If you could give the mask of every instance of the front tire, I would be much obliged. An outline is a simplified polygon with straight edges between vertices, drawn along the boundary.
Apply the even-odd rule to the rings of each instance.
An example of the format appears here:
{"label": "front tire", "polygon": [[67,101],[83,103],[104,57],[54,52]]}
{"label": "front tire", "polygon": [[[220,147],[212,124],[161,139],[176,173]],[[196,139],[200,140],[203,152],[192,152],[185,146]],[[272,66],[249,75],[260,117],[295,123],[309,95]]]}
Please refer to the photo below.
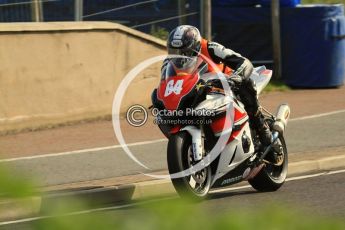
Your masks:
{"label": "front tire", "polygon": [[[167,154],[168,168],[170,174],[178,173],[184,171],[192,166],[198,162],[193,162],[192,149],[192,137],[186,132],[180,132],[169,137]],[[172,182],[178,194],[183,198],[190,198],[194,200],[198,200],[202,199],[206,197],[210,189],[211,185],[211,170],[210,166],[209,166],[191,175],[178,178],[171,178]]]}
{"label": "front tire", "polygon": [[283,136],[280,136],[277,141],[281,145],[283,153],[282,160],[283,160],[282,164],[277,166],[277,165],[266,163],[262,170],[252,179],[248,180],[249,184],[255,189],[262,192],[275,191],[279,189],[284,183],[287,176],[288,166],[288,154],[286,144]]}

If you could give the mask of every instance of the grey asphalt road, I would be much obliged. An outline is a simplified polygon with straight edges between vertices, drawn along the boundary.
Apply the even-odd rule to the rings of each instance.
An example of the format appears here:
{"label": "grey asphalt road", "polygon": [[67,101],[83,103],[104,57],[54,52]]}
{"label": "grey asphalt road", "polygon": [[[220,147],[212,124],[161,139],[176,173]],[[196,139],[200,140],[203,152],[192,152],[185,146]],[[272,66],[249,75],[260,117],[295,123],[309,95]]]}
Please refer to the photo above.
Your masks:
{"label": "grey asphalt road", "polygon": [[281,205],[286,208],[291,208],[314,215],[329,216],[336,216],[341,217],[344,221],[345,213],[345,172],[331,175],[324,175],[316,177],[293,181],[288,181],[277,192],[263,193],[257,193],[254,189],[250,188],[237,191],[222,192],[212,194],[210,201],[202,204],[204,206],[215,210],[230,210],[232,206],[242,206],[248,208],[254,208],[262,207],[270,203]]}
{"label": "grey asphalt road", "polygon": [[[121,148],[77,154],[18,160],[11,162],[4,162],[0,163],[9,167],[29,178],[35,178],[40,185],[55,185],[74,182],[100,179],[151,171],[143,168],[130,159]],[[294,120],[289,123],[286,137],[289,153],[299,153],[303,154],[304,151],[319,150],[326,149],[330,147],[334,147],[345,146],[345,121],[344,117],[345,113],[340,113],[327,116],[302,120]],[[152,170],[166,169],[166,142],[155,143],[135,146],[130,147],[135,156]]]}
{"label": "grey asphalt road", "polygon": [[[211,194],[209,199],[199,204],[200,208],[208,210],[213,213],[228,211],[233,211],[237,209],[259,209],[273,204],[288,209],[316,215],[333,217],[335,216],[344,220],[345,216],[345,172],[337,174],[321,176],[317,177],[294,181],[289,181],[285,183],[281,189],[276,192],[260,193],[251,188],[241,189],[243,190],[220,192]],[[122,211],[111,211],[111,213],[115,214]]]}
{"label": "grey asphalt road", "polygon": [[[277,192],[260,193],[251,188],[249,188],[233,191],[229,191],[213,193],[206,201],[196,204],[199,208],[210,211],[212,213],[240,210],[244,209],[247,210],[251,209],[258,210],[268,206],[273,205],[294,211],[300,212],[314,216],[322,216],[337,217],[344,220],[345,216],[345,172],[331,175],[326,175],[294,181],[288,181]],[[112,216],[124,211],[119,210],[106,212]],[[126,214],[129,216],[131,211],[125,210]]]}
{"label": "grey asphalt road", "polygon": [[[246,188],[233,191],[226,191],[214,193],[206,200],[200,203],[184,204],[187,205],[192,205],[196,208],[207,212],[210,218],[214,215],[240,211],[244,213],[249,210],[260,211],[264,208],[270,208],[273,204],[275,208],[280,208],[296,214],[301,214],[305,217],[311,216],[315,218],[322,217],[330,218],[345,221],[345,172],[343,169],[341,173],[339,170],[336,174],[327,174],[309,178],[305,178],[286,182],[278,191],[274,192],[260,193],[251,188]],[[115,218],[124,217],[136,218],[148,212],[146,208],[135,203],[125,208],[119,208],[114,205],[114,209],[100,210],[96,212],[87,212],[83,214],[79,214],[79,220],[86,218],[90,215],[94,215],[97,217],[108,217],[110,220]],[[27,222],[13,223],[0,227],[0,229],[31,229],[39,220],[31,220]],[[149,201],[151,203],[158,203],[165,202],[161,199]],[[181,199],[175,196],[171,198],[174,201]],[[72,215],[65,218],[76,218],[76,216]],[[158,209],[161,211],[166,211],[166,209]]]}

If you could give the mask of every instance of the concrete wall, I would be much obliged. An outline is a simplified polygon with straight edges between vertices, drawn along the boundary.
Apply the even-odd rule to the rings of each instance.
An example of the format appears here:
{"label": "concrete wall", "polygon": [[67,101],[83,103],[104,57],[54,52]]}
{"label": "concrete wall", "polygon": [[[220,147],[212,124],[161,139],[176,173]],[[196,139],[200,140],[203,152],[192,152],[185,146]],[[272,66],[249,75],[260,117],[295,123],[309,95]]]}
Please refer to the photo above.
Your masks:
{"label": "concrete wall", "polygon": [[[116,90],[122,78],[126,75],[128,71],[142,61],[153,56],[165,54],[165,43],[160,40],[118,24],[103,22],[64,22],[62,23],[22,23],[0,24],[0,133],[4,131],[84,119],[111,114],[112,102]],[[139,103],[148,106],[150,102],[150,93],[158,83],[161,62],[157,63],[146,70],[137,77],[127,92],[125,100],[122,105],[123,112],[133,103]]]}

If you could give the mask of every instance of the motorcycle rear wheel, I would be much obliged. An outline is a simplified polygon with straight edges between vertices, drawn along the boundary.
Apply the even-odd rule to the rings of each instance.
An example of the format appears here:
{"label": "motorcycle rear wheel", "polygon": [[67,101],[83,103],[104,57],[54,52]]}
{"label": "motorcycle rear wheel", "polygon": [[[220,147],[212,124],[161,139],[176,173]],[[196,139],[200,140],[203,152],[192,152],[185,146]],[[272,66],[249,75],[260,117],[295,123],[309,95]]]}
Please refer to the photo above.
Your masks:
{"label": "motorcycle rear wheel", "polygon": [[[169,173],[172,174],[181,172],[191,167],[198,162],[193,162],[192,149],[192,139],[190,135],[186,132],[180,132],[170,136],[168,144],[167,156],[168,166]],[[211,170],[210,166],[209,166],[191,175],[186,176],[178,178],[171,178],[173,185],[180,197],[185,198],[196,200],[200,200],[206,197],[210,189],[211,185]]]}
{"label": "motorcycle rear wheel", "polygon": [[283,136],[280,136],[277,141],[281,144],[282,149],[283,153],[283,161],[281,165],[277,166],[273,164],[265,163],[265,164],[262,170],[253,178],[249,180],[248,181],[251,186],[258,191],[265,192],[278,190],[284,183],[287,175],[288,165],[288,154],[286,144]]}

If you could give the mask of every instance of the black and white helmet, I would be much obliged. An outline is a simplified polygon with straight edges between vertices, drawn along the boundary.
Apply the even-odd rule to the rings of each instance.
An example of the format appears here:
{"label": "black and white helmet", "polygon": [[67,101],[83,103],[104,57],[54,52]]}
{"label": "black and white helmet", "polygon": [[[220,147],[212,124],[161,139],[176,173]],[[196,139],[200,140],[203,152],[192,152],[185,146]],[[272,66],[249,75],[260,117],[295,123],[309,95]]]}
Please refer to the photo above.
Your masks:
{"label": "black and white helmet", "polygon": [[181,25],[176,28],[170,32],[169,37],[167,41],[168,55],[181,55],[187,58],[178,58],[173,60],[174,64],[179,68],[183,67],[188,63],[190,58],[193,59],[200,53],[201,47],[201,36],[199,31],[196,27],[188,25]]}
{"label": "black and white helmet", "polygon": [[199,31],[196,27],[188,25],[181,25],[183,26],[179,26],[172,31],[170,32],[169,37],[167,42],[168,52],[170,54],[174,54],[183,55],[189,57],[197,56],[200,51],[201,47],[201,36]]}

